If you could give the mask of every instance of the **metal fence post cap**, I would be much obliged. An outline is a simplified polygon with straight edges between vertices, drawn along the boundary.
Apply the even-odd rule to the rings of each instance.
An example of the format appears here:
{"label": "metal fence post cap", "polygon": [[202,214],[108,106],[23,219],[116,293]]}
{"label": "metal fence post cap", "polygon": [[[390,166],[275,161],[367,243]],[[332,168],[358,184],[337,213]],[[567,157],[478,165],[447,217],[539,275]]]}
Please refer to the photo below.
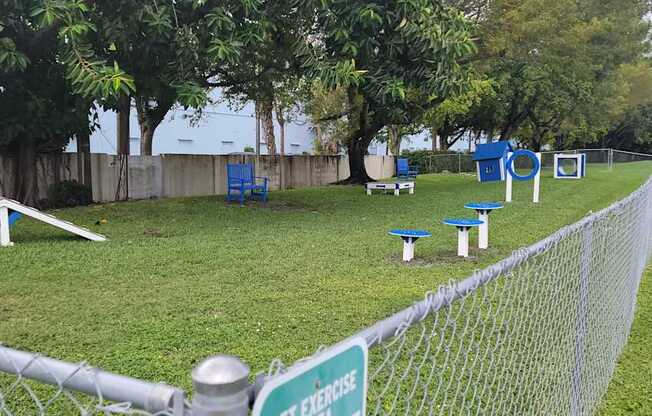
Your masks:
{"label": "metal fence post cap", "polygon": [[229,355],[216,355],[207,358],[200,362],[192,371],[192,380],[195,391],[210,395],[236,392],[244,388],[248,387],[248,377],[250,373],[250,368],[237,357]]}
{"label": "metal fence post cap", "polygon": [[247,416],[249,411],[249,398],[250,387],[248,381],[250,371],[249,367],[236,357],[228,355],[216,355],[202,361],[192,370],[192,378],[194,389],[192,408],[192,416]]}

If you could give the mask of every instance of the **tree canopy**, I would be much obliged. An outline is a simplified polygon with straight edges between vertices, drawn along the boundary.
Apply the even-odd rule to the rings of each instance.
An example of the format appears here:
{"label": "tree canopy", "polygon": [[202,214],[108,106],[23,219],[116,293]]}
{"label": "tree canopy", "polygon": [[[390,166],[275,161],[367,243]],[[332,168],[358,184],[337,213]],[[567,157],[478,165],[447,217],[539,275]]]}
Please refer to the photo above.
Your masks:
{"label": "tree canopy", "polygon": [[[63,148],[74,134],[86,134],[93,127],[92,108],[98,104],[106,108],[122,108],[133,99],[140,124],[142,154],[151,154],[155,129],[175,105],[200,111],[210,103],[210,90],[221,87],[224,97],[235,105],[256,101],[270,154],[278,152],[274,136],[274,116],[282,127],[299,107],[312,120],[320,152],[347,150],[353,183],[368,181],[363,158],[373,139],[390,141],[397,152],[402,134],[426,129],[445,149],[467,136],[514,140],[535,150],[544,147],[617,146],[632,150],[651,151],[652,64],[649,58],[650,3],[646,0],[407,0],[392,1],[300,0],[179,0],[170,2],[125,0],[98,2],[86,0],[0,0],[0,149],[29,165],[35,152]],[[24,195],[29,195],[29,184],[20,186]]]}

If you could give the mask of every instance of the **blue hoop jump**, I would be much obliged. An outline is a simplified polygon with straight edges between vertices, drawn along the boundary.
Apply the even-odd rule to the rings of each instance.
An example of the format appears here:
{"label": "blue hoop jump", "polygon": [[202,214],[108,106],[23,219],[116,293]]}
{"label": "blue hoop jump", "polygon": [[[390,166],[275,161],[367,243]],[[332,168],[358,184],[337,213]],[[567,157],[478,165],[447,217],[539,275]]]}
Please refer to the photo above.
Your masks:
{"label": "blue hoop jump", "polygon": [[[528,181],[534,179],[539,172],[541,167],[540,163],[535,153],[529,150],[521,149],[513,153],[506,163],[506,167],[510,175],[515,179],[519,181]],[[515,160],[520,157],[525,157],[529,158],[532,162],[533,166],[531,172],[527,175],[519,175],[515,172],[514,168],[514,164]]]}

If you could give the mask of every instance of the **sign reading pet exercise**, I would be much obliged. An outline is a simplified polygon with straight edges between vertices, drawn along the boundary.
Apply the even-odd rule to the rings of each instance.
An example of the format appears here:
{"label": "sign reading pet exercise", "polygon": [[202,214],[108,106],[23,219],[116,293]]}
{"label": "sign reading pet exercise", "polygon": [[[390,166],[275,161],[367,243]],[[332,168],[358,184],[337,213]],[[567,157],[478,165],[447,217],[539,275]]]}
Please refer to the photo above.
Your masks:
{"label": "sign reading pet exercise", "polygon": [[324,352],[311,360],[297,366],[266,384],[258,395],[253,411],[253,416],[365,416],[367,388],[367,371],[368,351],[366,342],[362,339],[356,339]]}

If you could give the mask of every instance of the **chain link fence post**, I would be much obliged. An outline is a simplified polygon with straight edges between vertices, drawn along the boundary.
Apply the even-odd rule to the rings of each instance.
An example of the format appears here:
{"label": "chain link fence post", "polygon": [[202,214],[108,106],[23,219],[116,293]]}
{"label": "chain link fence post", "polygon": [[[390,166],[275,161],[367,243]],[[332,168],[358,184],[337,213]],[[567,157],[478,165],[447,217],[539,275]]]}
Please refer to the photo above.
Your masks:
{"label": "chain link fence post", "polygon": [[249,411],[250,394],[251,390],[248,380],[250,368],[237,357],[226,355],[216,355],[208,358],[199,363],[192,371],[192,379],[194,390],[192,405],[192,416],[247,416]]}
{"label": "chain link fence post", "polygon": [[586,344],[585,340],[587,335],[587,325],[589,294],[590,288],[589,288],[592,266],[593,238],[593,223],[588,223],[587,228],[583,231],[580,262],[579,289],[579,294],[576,319],[575,350],[575,354],[574,358],[575,362],[572,375],[571,416],[577,416],[585,414],[583,400],[583,380],[584,360]]}

